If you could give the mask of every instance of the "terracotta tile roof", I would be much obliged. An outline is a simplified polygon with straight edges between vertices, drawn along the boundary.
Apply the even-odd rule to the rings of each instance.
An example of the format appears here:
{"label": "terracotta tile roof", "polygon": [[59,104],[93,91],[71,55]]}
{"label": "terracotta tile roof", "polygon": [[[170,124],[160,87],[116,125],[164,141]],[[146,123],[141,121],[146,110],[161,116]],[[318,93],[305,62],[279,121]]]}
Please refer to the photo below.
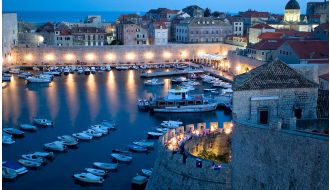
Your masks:
{"label": "terracotta tile roof", "polygon": [[258,36],[258,38],[262,40],[265,39],[279,39],[283,37],[283,34],[278,32],[265,32],[267,33],[263,33]]}
{"label": "terracotta tile roof", "polygon": [[103,28],[91,27],[73,27],[71,30],[72,33],[105,33],[105,30]]}
{"label": "terracotta tile roof", "polygon": [[234,78],[233,89],[235,91],[253,90],[272,89],[279,89],[302,88],[318,88],[318,84],[309,80],[286,64],[279,60],[269,63],[264,64],[244,74],[238,75]]}
{"label": "terracotta tile roof", "polygon": [[329,41],[313,40],[290,40],[286,42],[289,46],[290,46],[300,59],[329,59]]}
{"label": "terracotta tile roof", "polygon": [[259,24],[257,24],[251,27],[251,28],[262,29],[276,29],[272,27],[267,24],[261,23]]}
{"label": "terracotta tile roof", "polygon": [[244,12],[239,12],[239,15],[243,17],[247,17],[250,18],[255,17],[253,18],[260,17],[265,18],[269,16],[269,13],[267,12],[262,12],[249,10]]}
{"label": "terracotta tile roof", "polygon": [[276,29],[276,32],[284,34],[287,37],[305,37],[310,36],[313,34],[310,32],[304,32],[292,30],[286,29]]}
{"label": "terracotta tile roof", "polygon": [[329,73],[321,75],[320,74],[319,78],[329,81]]}
{"label": "terracotta tile roof", "polygon": [[283,43],[287,41],[287,39],[267,39],[263,40],[255,44],[248,45],[248,48],[252,49],[261,50],[275,50],[279,48]]}

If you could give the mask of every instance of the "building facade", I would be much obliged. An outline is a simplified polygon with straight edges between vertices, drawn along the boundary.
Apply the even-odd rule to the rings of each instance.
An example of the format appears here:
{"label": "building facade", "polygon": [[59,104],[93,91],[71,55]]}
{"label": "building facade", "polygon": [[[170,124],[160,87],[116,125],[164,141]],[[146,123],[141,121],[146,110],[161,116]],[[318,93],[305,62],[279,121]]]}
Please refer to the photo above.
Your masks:
{"label": "building facade", "polygon": [[275,28],[272,27],[266,24],[257,24],[253,26],[249,29],[249,43],[250,43],[254,44],[259,42],[261,40],[258,38],[262,33],[271,32],[275,32]]}
{"label": "building facade", "polygon": [[11,58],[10,52],[12,48],[18,44],[18,33],[17,14],[15,13],[3,13],[2,16],[3,16],[2,21],[2,53],[3,59],[11,59],[10,56]]}
{"label": "building facade", "polygon": [[243,22],[236,21],[234,22],[233,23],[233,33],[234,35],[238,35],[242,36],[244,33],[244,26]]}
{"label": "building facade", "polygon": [[205,17],[201,18],[187,18],[183,20],[178,24],[176,26],[176,42],[185,43],[216,43],[223,42],[225,39],[227,35],[232,35],[233,29],[231,25],[220,20],[209,17]]}
{"label": "building facade", "polygon": [[296,22],[300,22],[300,7],[297,1],[295,0],[291,0],[286,4],[284,14],[284,21],[287,22],[292,23]]}
{"label": "building facade", "polygon": [[[105,45],[106,38],[106,34],[105,30],[101,28],[91,27],[74,27],[71,29],[71,33],[73,37],[73,45],[76,46],[101,46]],[[69,38],[68,36],[67,39]]]}
{"label": "building facade", "polygon": [[318,16],[320,17],[319,22],[320,24],[324,23],[328,23],[329,21],[329,1],[326,0],[322,2],[308,2],[307,5],[306,15],[310,21],[313,17]]}
{"label": "building facade", "polygon": [[200,7],[196,5],[192,5],[187,7],[183,9],[182,10],[182,11],[188,14],[192,17],[204,17],[204,9],[203,9]]}
{"label": "building facade", "polygon": [[73,46],[73,36],[72,36],[70,31],[68,30],[55,30],[54,41],[55,41],[55,45],[58,46]]}
{"label": "building facade", "polygon": [[117,27],[118,34],[117,32],[118,40],[119,40],[125,45],[145,45],[149,44],[148,39],[148,30],[145,28],[140,24],[136,24],[131,22],[126,22],[128,23],[119,24]]}

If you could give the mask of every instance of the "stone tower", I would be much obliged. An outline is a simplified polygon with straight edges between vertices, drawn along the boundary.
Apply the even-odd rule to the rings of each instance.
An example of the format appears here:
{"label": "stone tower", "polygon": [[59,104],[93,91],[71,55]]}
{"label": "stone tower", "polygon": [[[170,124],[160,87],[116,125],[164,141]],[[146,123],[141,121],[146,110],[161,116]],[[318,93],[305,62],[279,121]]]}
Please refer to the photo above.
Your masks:
{"label": "stone tower", "polygon": [[300,22],[300,8],[299,3],[295,0],[288,0],[290,1],[286,4],[285,8],[284,21],[286,22],[293,23]]}

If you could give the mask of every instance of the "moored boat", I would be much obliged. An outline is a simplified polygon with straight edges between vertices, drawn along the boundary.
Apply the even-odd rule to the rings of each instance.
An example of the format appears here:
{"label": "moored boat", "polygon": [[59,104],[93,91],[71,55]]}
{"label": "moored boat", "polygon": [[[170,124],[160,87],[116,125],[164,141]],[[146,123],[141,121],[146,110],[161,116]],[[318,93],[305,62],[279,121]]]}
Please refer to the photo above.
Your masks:
{"label": "moored boat", "polygon": [[13,179],[17,177],[17,173],[14,169],[8,168],[3,166],[2,169],[2,178],[5,179]]}
{"label": "moored boat", "polygon": [[98,168],[106,170],[116,170],[118,167],[118,163],[110,163],[98,162],[94,162],[93,165]]}
{"label": "moored boat", "polygon": [[141,171],[142,175],[147,176],[145,177],[150,177],[152,174],[152,169],[142,169]]}
{"label": "moored boat", "polygon": [[135,152],[146,152],[149,150],[145,147],[133,144],[129,144],[131,145],[128,145],[128,149]]}
{"label": "moored boat", "polygon": [[24,166],[27,167],[33,168],[37,168],[41,166],[41,163],[39,162],[29,160],[23,159],[19,159],[18,162]]}
{"label": "moored boat", "polygon": [[15,143],[15,141],[13,140],[11,135],[4,135],[7,133],[3,133],[2,136],[2,144],[10,145],[11,144]]}
{"label": "moored boat", "polygon": [[89,135],[85,133],[75,133],[73,134],[72,135],[72,136],[80,140],[89,140],[93,139],[93,136]]}
{"label": "moored boat", "polygon": [[140,141],[136,141],[132,143],[134,144],[145,147],[149,148],[153,148],[154,146],[154,142],[142,140]]}
{"label": "moored boat", "polygon": [[144,83],[144,85],[149,86],[151,86],[164,85],[164,81],[158,81],[158,79],[156,78],[154,78],[150,80],[146,80]]}
{"label": "moored boat", "polygon": [[37,127],[33,125],[27,124],[21,124],[20,127],[20,129],[27,131],[36,131],[37,129]]}
{"label": "moored boat", "polygon": [[51,79],[49,78],[38,76],[30,76],[32,77],[28,77],[25,79],[29,82],[27,83],[50,83],[51,81]]}
{"label": "moored boat", "polygon": [[92,168],[85,168],[85,171],[97,176],[104,176],[108,174],[105,170],[98,169]]}
{"label": "moored boat", "polygon": [[91,173],[80,173],[78,174],[74,174],[74,178],[75,178],[80,181],[90,183],[103,183],[104,181],[103,177],[97,176]]}
{"label": "moored boat", "polygon": [[36,125],[43,126],[53,126],[53,122],[51,120],[40,118],[34,118],[33,121]]}
{"label": "moored boat", "polygon": [[164,134],[160,132],[148,132],[148,138],[154,139],[152,138],[158,138]]}
{"label": "moored boat", "polygon": [[122,154],[116,153],[112,153],[111,156],[112,158],[118,161],[123,162],[131,162],[133,158],[130,156]]}
{"label": "moored boat", "polygon": [[3,131],[14,136],[24,136],[24,132],[15,128],[4,128]]}
{"label": "moored boat", "polygon": [[23,174],[27,173],[28,171],[28,169],[17,162],[15,161],[3,161],[2,163],[2,167],[5,167],[15,170],[16,173],[20,175]]}
{"label": "moored boat", "polygon": [[56,151],[62,152],[66,150],[66,146],[60,141],[55,141],[53,142],[44,144],[45,149]]}

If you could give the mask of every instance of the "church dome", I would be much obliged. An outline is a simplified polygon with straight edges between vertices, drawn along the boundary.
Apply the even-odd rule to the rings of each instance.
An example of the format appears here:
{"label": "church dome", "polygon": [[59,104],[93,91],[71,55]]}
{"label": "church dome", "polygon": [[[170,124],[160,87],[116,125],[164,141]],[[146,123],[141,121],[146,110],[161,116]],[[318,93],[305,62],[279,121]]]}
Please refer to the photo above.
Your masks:
{"label": "church dome", "polygon": [[288,0],[290,1],[286,4],[285,8],[286,10],[291,9],[300,9],[300,7],[299,3],[295,0]]}

